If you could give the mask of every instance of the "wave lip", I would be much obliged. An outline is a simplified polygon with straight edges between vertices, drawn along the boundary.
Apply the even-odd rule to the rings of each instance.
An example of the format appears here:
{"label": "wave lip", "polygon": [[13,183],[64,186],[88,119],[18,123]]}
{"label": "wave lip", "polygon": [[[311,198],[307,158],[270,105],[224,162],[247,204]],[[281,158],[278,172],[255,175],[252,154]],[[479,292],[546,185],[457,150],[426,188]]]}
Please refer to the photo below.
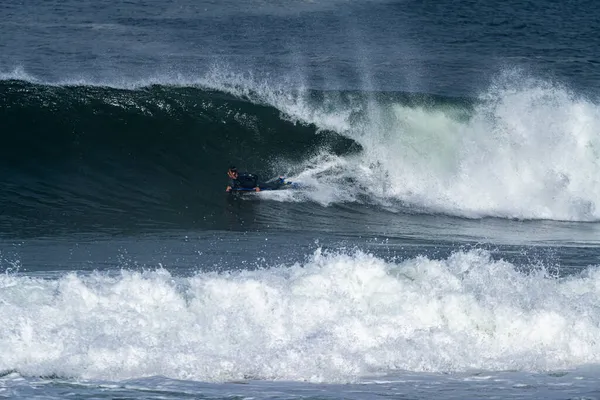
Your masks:
{"label": "wave lip", "polygon": [[316,252],[305,264],[224,274],[201,273],[189,278],[175,278],[165,270],[141,273],[124,271],[118,276],[69,274],[55,281],[8,275],[0,276],[0,315],[4,322],[0,338],[0,370],[16,370],[27,376],[77,376],[82,378],[115,380],[160,375],[172,378],[214,381],[244,379],[287,380],[323,382],[351,382],[368,375],[406,371],[450,372],[481,370],[548,371],[598,363],[598,274],[596,266],[579,275],[557,280],[538,268],[524,273],[508,262],[493,260],[485,250],[453,253],[448,259],[436,260],[420,257],[394,263],[363,253],[345,254]]}

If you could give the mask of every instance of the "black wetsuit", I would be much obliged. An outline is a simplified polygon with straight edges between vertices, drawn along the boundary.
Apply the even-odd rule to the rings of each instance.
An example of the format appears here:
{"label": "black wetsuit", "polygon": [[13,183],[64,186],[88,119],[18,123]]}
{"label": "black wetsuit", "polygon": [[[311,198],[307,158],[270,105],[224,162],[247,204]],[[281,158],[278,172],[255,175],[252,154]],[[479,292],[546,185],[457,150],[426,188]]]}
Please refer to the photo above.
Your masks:
{"label": "black wetsuit", "polygon": [[229,178],[228,185],[232,189],[236,189],[240,187],[240,183],[238,179]]}
{"label": "black wetsuit", "polygon": [[258,183],[258,176],[248,173],[238,174],[238,176],[236,179],[230,178],[229,181],[229,186],[234,190],[241,190],[239,189],[249,190],[253,189],[259,186]]}
{"label": "black wetsuit", "polygon": [[259,183],[257,175],[249,173],[244,173],[238,175],[237,179],[229,178],[228,185],[231,187],[232,191],[248,191],[255,190],[257,187],[261,190],[278,190],[293,184],[290,182],[286,182],[283,177],[268,183]]}

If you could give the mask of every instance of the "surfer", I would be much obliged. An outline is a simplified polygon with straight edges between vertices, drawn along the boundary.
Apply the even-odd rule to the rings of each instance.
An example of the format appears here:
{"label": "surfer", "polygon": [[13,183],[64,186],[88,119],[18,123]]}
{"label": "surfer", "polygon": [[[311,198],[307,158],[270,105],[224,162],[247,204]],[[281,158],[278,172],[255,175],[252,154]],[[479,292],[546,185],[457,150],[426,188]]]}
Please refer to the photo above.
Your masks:
{"label": "surfer", "polygon": [[229,180],[229,182],[225,192],[230,192],[233,190],[253,190],[257,192],[261,190],[258,184],[258,179],[256,175],[246,173],[241,175],[239,174],[237,169],[235,166],[231,166],[228,170],[227,173]]}
{"label": "surfer", "polygon": [[238,192],[258,192],[266,190],[268,191],[285,189],[290,188],[299,188],[299,183],[287,181],[283,175],[263,183],[259,182],[259,178],[258,175],[251,173],[239,173],[235,166],[231,166],[228,170],[227,173],[229,180],[226,190],[227,193]]}

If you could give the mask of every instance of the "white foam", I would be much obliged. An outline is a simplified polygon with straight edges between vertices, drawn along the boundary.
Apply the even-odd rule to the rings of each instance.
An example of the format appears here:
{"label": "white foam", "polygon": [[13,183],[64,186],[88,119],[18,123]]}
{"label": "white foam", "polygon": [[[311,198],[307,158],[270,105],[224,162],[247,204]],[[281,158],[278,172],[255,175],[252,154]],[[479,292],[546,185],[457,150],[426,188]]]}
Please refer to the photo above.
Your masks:
{"label": "white foam", "polygon": [[141,273],[123,270],[119,276],[69,274],[54,280],[2,275],[0,281],[0,370],[16,370],[25,375],[57,375],[110,380],[159,375],[176,378],[210,381],[223,381],[247,378],[343,382],[378,373],[392,373],[396,370],[444,372],[475,369],[492,370],[553,370],[600,362],[600,269],[594,268],[579,276],[562,279],[550,278],[541,271],[524,274],[505,261],[494,261],[486,251],[457,252],[444,261],[419,257],[394,264],[361,252],[353,254],[323,254],[318,250],[305,264],[226,274],[200,273],[190,278],[175,278],[164,269]]}
{"label": "white foam", "polygon": [[472,217],[489,216],[570,220],[600,220],[600,178],[594,173],[600,166],[600,134],[600,109],[596,104],[572,94],[566,89],[520,76],[507,75],[483,96],[481,105],[477,106],[471,118],[464,122],[445,112],[395,107],[394,112],[398,120],[395,133],[388,139],[383,138],[367,159],[378,158],[390,173],[388,195],[396,198],[444,212]]}
{"label": "white foam", "polygon": [[[331,106],[332,98],[317,106],[299,97],[295,100],[266,98],[267,102],[298,119],[348,136],[362,145],[364,151],[358,156],[338,157],[320,154],[299,164],[288,166],[292,179],[310,181],[314,191],[309,197],[325,205],[340,201],[355,201],[358,193],[385,205],[400,202],[432,211],[475,218],[486,216],[527,219],[543,219],[589,221],[600,221],[600,176],[596,173],[600,168],[600,107],[590,100],[572,93],[564,87],[529,77],[514,71],[507,71],[480,97],[480,103],[469,113],[458,106],[414,107],[370,100],[347,105]],[[363,118],[356,119],[357,111]]]}

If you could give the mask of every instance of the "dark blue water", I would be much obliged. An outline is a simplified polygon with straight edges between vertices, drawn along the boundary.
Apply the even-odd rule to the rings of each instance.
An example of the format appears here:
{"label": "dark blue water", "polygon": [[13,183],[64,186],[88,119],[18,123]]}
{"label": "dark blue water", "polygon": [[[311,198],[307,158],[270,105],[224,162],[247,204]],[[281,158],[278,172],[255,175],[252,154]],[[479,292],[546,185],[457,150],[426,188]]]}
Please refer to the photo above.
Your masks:
{"label": "dark blue water", "polygon": [[[8,1],[0,5],[0,248],[0,396],[8,398],[120,397],[143,398],[379,398],[598,398],[600,178],[599,40],[594,31],[600,12],[597,3],[582,1],[555,3],[512,1],[487,6],[477,2],[301,1],[198,2],[188,1],[100,2]],[[282,175],[301,184],[300,189],[226,196],[226,169],[232,163],[267,180]]]}
{"label": "dark blue water", "polygon": [[413,91],[453,95],[462,94],[472,95],[486,89],[489,81],[504,68],[522,67],[533,74],[569,83],[582,90],[598,83],[597,58],[598,42],[594,30],[598,7],[595,2],[575,1],[545,4],[533,2],[511,1],[489,6],[467,1],[430,4],[413,1],[400,2],[374,1],[346,3],[333,1],[316,3],[295,1],[279,4],[257,1],[240,4],[236,2],[202,3],[183,1],[147,1],[115,5],[107,2],[80,5],[68,2],[38,2],[25,5],[8,0],[2,4],[2,56],[0,66],[4,72],[19,68],[40,79],[51,81],[93,81],[124,85],[151,78],[167,82],[201,77],[210,66],[221,63],[236,72],[275,76],[279,79],[292,77],[313,87],[343,89],[350,88]]}

